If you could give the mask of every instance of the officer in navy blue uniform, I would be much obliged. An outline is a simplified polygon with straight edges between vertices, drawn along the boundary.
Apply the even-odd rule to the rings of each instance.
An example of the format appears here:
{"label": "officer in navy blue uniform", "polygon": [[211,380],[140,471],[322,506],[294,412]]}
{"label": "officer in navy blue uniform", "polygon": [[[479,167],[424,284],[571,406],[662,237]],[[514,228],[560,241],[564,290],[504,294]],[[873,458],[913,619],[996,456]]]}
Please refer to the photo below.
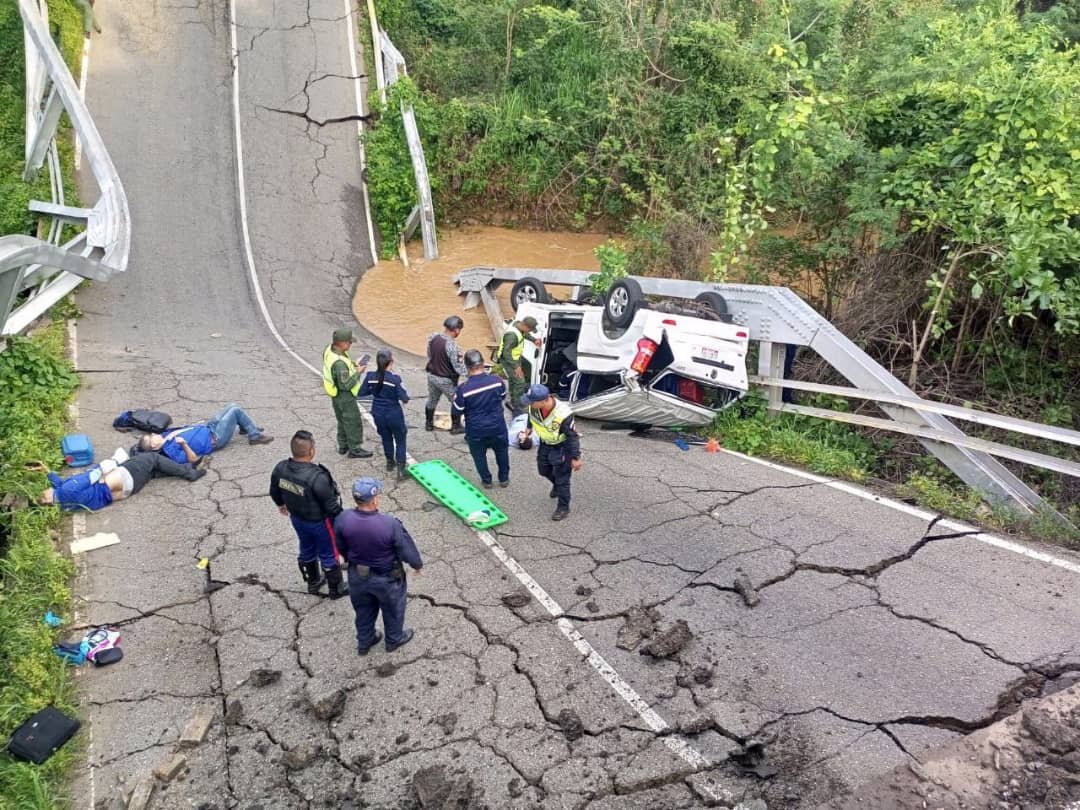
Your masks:
{"label": "officer in navy blue uniform", "polygon": [[485,488],[493,487],[492,475],[487,460],[487,450],[493,450],[496,458],[499,486],[508,487],[510,470],[508,447],[508,436],[503,414],[503,402],[507,392],[507,384],[502,378],[484,371],[483,355],[474,348],[465,353],[464,361],[468,372],[467,380],[457,387],[452,405],[454,414],[464,414],[466,439],[478,473]]}
{"label": "officer in navy blue uniform", "polygon": [[423,562],[412,538],[398,518],[378,511],[379,496],[384,486],[378,479],[366,477],[355,480],[352,490],[356,508],[341,512],[334,524],[335,532],[349,565],[349,592],[355,612],[355,623],[359,656],[365,655],[384,637],[374,629],[377,616],[382,612],[387,652],[392,652],[409,642],[414,636],[414,630],[404,628],[407,592],[404,564],[408,564],[417,574],[421,573]]}
{"label": "officer in navy blue uniform", "polygon": [[[315,442],[310,431],[300,430],[292,437],[290,449],[292,457],[278,463],[272,472],[269,495],[281,513],[289,517],[299,539],[298,563],[309,593],[319,596],[321,587],[325,582],[329,587],[329,595],[333,600],[346,595],[331,523],[342,510],[338,486],[327,468],[314,462]],[[320,574],[320,562],[325,573],[325,580]]]}
{"label": "officer in navy blue uniform", "polygon": [[397,471],[399,481],[407,477],[406,463],[407,459],[406,439],[407,429],[402,404],[408,403],[410,398],[401,377],[393,372],[394,361],[391,351],[382,348],[377,354],[377,371],[366,373],[357,396],[372,396],[371,413],[383,445],[387,472]]}

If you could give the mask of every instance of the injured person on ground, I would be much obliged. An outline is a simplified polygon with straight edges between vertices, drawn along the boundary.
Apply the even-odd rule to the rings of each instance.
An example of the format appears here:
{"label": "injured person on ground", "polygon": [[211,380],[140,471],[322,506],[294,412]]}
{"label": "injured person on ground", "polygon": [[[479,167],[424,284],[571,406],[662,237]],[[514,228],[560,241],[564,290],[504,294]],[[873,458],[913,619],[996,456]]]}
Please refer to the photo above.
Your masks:
{"label": "injured person on ground", "polygon": [[179,463],[157,453],[145,453],[129,458],[121,448],[113,456],[83,471],[64,479],[54,472],[47,472],[51,486],[39,495],[38,502],[42,504],[55,504],[65,511],[95,511],[137,493],[153,478],[165,476],[184,478],[189,481],[197,480],[206,474],[206,469],[198,469],[189,463]]}

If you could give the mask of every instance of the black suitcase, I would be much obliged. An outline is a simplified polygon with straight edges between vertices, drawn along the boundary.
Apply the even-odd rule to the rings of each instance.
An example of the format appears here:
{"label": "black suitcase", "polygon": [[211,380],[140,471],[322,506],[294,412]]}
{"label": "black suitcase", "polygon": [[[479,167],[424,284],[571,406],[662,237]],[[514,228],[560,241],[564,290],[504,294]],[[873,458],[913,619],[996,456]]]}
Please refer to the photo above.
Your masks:
{"label": "black suitcase", "polygon": [[12,756],[29,761],[35,764],[42,764],[58,749],[71,738],[80,727],[79,721],[69,717],[53,706],[48,706],[25,721],[13,734],[7,745],[7,750]]}

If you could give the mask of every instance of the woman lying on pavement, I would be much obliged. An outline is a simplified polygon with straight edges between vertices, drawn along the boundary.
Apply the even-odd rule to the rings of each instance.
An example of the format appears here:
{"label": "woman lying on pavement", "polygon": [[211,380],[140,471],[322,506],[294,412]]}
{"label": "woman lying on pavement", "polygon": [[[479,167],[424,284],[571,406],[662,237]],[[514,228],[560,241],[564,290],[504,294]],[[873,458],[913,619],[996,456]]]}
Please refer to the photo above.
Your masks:
{"label": "woman lying on pavement", "polygon": [[48,472],[48,478],[52,485],[39,496],[38,502],[42,504],[55,504],[67,511],[89,510],[95,511],[137,493],[153,478],[161,476],[181,477],[189,481],[197,480],[206,474],[206,469],[196,469],[191,463],[178,463],[158,453],[143,453],[128,459],[122,450],[112,458],[106,459],[84,471],[63,479],[56,472]]}

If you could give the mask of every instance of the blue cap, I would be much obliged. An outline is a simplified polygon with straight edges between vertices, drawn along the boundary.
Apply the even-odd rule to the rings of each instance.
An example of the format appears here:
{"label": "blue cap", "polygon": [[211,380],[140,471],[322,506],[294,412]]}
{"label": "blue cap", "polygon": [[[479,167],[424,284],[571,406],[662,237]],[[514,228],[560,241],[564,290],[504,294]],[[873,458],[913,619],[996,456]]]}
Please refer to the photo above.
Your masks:
{"label": "blue cap", "polygon": [[382,482],[378,479],[367,477],[363,477],[355,480],[352,488],[353,496],[363,501],[369,501],[380,493],[383,487]]}
{"label": "blue cap", "polygon": [[528,389],[526,393],[522,396],[520,400],[522,404],[526,404],[540,402],[545,400],[551,395],[548,387],[542,384],[533,384]]}

